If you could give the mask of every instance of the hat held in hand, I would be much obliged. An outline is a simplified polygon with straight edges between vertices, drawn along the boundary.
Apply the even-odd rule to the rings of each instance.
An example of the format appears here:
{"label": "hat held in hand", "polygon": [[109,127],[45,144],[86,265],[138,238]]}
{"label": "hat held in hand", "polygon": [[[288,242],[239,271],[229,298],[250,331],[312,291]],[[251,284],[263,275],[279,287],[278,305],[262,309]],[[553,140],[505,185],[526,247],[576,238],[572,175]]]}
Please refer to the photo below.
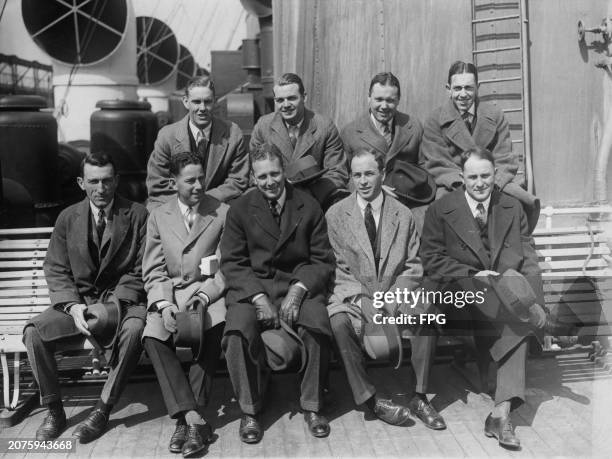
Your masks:
{"label": "hat held in hand", "polygon": [[491,279],[491,286],[502,304],[504,305],[507,310],[523,322],[528,322],[530,317],[529,310],[537,301],[537,297],[530,284],[526,278],[520,273],[513,269],[507,269],[501,276]]}
{"label": "hat held in hand", "polygon": [[392,167],[386,173],[384,184],[390,187],[394,188],[400,202],[410,207],[415,207],[427,204],[431,202],[435,199],[437,187],[433,178],[428,172],[414,164],[403,161],[394,161]]}
{"label": "hat held in hand", "polygon": [[305,184],[320,177],[328,171],[328,168],[321,168],[312,155],[306,155],[286,165],[285,172],[288,181],[292,184]]}
{"label": "hat held in hand", "polygon": [[305,367],[307,357],[305,347],[303,342],[296,332],[283,321],[281,319],[281,327],[278,329],[269,329],[262,332],[261,336],[264,346],[267,362],[272,370],[277,371],[299,366],[300,373]]}
{"label": "hat held in hand", "polygon": [[194,360],[197,360],[203,351],[203,341],[202,337],[205,329],[205,320],[206,310],[201,303],[197,302],[197,307],[189,310],[176,313],[176,326],[177,330],[174,336],[174,343],[176,347],[184,347],[192,349]]}
{"label": "hat held in hand", "polygon": [[121,305],[119,300],[113,295],[109,295],[106,301],[88,305],[84,313],[84,317],[87,323],[88,329],[100,345],[104,347],[110,347],[113,343],[121,322]]}

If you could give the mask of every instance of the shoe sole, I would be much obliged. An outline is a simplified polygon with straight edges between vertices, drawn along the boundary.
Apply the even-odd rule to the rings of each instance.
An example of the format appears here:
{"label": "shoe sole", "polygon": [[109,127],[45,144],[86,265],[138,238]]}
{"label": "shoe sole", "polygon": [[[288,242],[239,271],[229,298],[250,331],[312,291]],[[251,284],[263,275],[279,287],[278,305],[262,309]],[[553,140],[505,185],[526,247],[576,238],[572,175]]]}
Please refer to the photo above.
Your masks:
{"label": "shoe sole", "polygon": [[174,453],[181,453],[182,451],[182,447],[180,448],[169,448],[171,447],[168,448],[169,452]]}
{"label": "shoe sole", "polygon": [[191,457],[203,451],[207,446],[206,442],[202,447],[196,450],[191,451],[189,454],[181,454],[186,458]]}
{"label": "shoe sole", "polygon": [[485,436],[489,438],[496,438],[500,446],[511,449],[520,449],[521,445],[510,444],[500,441],[496,434],[493,433],[485,430],[484,432]]}

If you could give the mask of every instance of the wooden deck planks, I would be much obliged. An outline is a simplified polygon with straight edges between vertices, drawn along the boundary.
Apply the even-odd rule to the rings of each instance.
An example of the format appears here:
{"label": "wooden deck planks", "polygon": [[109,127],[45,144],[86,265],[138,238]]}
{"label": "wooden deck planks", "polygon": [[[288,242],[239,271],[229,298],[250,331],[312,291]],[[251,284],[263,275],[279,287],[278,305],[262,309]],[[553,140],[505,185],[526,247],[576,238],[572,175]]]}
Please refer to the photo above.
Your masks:
{"label": "wooden deck planks", "polygon": [[[214,427],[217,438],[210,446],[205,457],[493,457],[612,456],[612,448],[607,431],[612,419],[612,379],[600,376],[607,371],[589,362],[585,354],[575,354],[528,361],[527,402],[512,415],[523,449],[517,453],[500,448],[496,440],[485,437],[483,431],[484,421],[492,406],[490,397],[477,393],[470,383],[447,364],[436,365],[432,371],[432,391],[436,396],[430,396],[445,418],[449,429],[439,432],[428,429],[417,419],[413,425],[390,426],[355,408],[346,380],[338,369],[331,372],[331,403],[326,410],[333,431],[328,439],[311,438],[299,409],[299,382],[296,375],[286,374],[273,375],[267,399],[272,402],[262,417],[266,429],[263,441],[257,445],[244,445],[238,438],[240,412],[227,377],[218,377],[213,388],[212,401],[204,413]],[[130,383],[112,415],[109,429],[103,437],[89,445],[77,445],[77,455],[45,454],[11,454],[9,458],[140,457],[178,458],[167,451],[167,442],[174,429],[174,421],[167,417],[157,382]],[[74,426],[88,414],[102,388],[98,385],[65,387],[66,409],[70,425],[60,438],[69,438]],[[390,392],[397,401],[406,403],[411,395],[411,369],[372,368],[371,374],[378,388]],[[0,432],[0,437],[33,438],[45,412],[38,407],[20,424]],[[565,381],[568,374],[582,375],[575,380]]]}

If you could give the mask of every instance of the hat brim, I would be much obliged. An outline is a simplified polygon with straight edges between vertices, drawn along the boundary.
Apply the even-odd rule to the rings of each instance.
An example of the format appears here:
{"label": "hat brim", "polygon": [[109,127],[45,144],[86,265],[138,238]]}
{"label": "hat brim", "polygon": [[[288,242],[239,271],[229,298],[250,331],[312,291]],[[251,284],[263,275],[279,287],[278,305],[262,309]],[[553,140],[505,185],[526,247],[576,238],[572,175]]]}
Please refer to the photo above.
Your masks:
{"label": "hat brim", "polygon": [[[280,321],[281,327],[280,329],[281,333],[277,336],[282,336],[283,341],[290,339],[296,342],[301,354],[299,357],[301,362],[299,372],[303,371],[306,365],[307,359],[307,355],[304,343],[296,332],[287,324],[282,320]],[[276,371],[283,371],[291,366],[293,359],[290,359],[290,361],[286,362],[282,365],[272,369]],[[272,330],[267,330],[261,333],[263,343],[266,348],[266,356],[268,352],[267,349],[269,348],[266,341],[265,336],[266,331],[271,332]],[[270,365],[269,359],[268,361],[268,365]],[[273,330],[278,332],[280,330]]]}
{"label": "hat brim", "polygon": [[401,335],[397,326],[389,324],[380,325],[371,323],[366,323],[363,327],[362,337],[365,351],[372,359],[380,358],[372,347],[374,343],[370,340],[370,336],[384,336],[387,348],[383,353],[394,366],[394,369],[399,369],[403,359],[403,348],[401,339]]}
{"label": "hat brim", "polygon": [[306,177],[297,178],[293,177],[286,180],[293,185],[297,185],[306,184],[319,178],[327,172],[329,171],[329,168],[322,168],[324,169],[318,171],[313,174]]}
{"label": "hat brim", "polygon": [[[98,333],[92,333],[97,343],[101,346],[105,348],[109,348],[113,346],[115,339],[118,334],[122,320],[121,313],[121,305],[119,300],[113,295],[109,295],[107,298],[103,298],[102,301],[87,306],[88,309],[93,307],[95,305],[101,308],[106,308],[105,305],[109,304],[113,305],[116,312],[116,322],[113,327],[113,333],[108,336],[101,335]],[[108,318],[112,319],[109,312]]]}

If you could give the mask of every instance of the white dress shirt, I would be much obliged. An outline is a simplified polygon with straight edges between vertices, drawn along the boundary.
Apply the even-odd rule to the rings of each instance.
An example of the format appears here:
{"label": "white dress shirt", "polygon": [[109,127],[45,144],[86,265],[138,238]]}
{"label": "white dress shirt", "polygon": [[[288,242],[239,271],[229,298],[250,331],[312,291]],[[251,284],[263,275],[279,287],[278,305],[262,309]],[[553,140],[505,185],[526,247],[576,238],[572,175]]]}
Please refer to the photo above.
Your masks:
{"label": "white dress shirt", "polygon": [[208,141],[210,140],[210,137],[212,122],[202,130],[199,128],[189,120],[189,127],[193,136],[195,140],[196,145],[198,145],[202,136]]}
{"label": "white dress shirt", "polygon": [[482,203],[484,207],[484,218],[486,222],[488,218],[489,208],[491,197],[490,195],[485,201],[477,201],[470,196],[467,192],[464,192],[469,207],[475,219],[478,213],[477,208],[478,204]]}
{"label": "white dress shirt", "polygon": [[[371,204],[373,217],[375,222],[376,228],[378,230],[381,212],[382,207],[384,199],[384,193],[381,191],[377,197],[371,202],[369,202]],[[357,194],[357,203],[360,210],[363,218],[365,218],[365,209],[369,201],[367,201]]]}

